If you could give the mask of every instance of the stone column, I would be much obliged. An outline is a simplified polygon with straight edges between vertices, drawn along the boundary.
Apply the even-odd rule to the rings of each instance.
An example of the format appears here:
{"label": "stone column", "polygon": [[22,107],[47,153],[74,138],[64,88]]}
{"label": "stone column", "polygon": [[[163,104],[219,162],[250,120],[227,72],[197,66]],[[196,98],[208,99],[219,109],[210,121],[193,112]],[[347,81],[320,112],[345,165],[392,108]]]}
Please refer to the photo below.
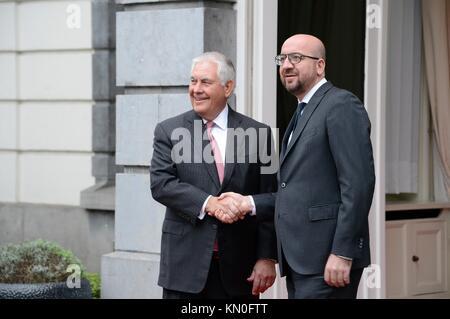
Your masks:
{"label": "stone column", "polygon": [[161,298],[162,290],[157,284],[159,269],[161,228],[164,215],[164,207],[154,201],[151,196],[150,187],[149,169],[152,153],[153,133],[155,126],[158,122],[186,111],[191,108],[187,92],[192,58],[206,51],[219,50],[236,61],[236,14],[234,8],[234,1],[200,1],[116,0],[122,7],[123,11],[117,12],[116,46],[117,50],[117,70],[116,85],[123,88],[124,94],[117,96],[116,133],[116,164],[123,167],[123,172],[116,176],[115,252],[102,257],[102,298]]}

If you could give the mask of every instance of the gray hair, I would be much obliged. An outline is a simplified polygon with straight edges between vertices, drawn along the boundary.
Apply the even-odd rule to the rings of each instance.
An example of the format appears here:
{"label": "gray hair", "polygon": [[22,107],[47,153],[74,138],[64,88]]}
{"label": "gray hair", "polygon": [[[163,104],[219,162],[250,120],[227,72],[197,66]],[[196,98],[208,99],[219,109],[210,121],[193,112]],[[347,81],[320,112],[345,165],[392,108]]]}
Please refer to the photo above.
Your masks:
{"label": "gray hair", "polygon": [[217,74],[220,81],[223,86],[230,80],[235,81],[235,69],[233,64],[231,60],[221,53],[217,52],[206,52],[192,60],[191,73],[197,63],[204,62],[208,61],[216,63],[218,67],[217,70],[218,74]]}

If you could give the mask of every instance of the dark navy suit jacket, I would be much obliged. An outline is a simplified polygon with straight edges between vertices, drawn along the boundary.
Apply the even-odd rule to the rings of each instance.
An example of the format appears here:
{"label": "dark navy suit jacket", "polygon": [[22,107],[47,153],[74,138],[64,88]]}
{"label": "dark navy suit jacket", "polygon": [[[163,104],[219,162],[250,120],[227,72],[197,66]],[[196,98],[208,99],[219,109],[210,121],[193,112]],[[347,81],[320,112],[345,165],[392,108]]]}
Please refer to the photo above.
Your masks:
{"label": "dark navy suit jacket", "polygon": [[[370,253],[368,216],[372,201],[375,182],[374,164],[370,136],[370,123],[367,113],[359,99],[349,92],[335,87],[328,82],[319,88],[305,108],[288,145],[288,140],[292,125],[292,120],[283,139],[278,177],[278,193],[255,195],[256,213],[261,217],[275,218],[279,261],[285,259],[294,271],[301,274],[323,274],[330,253],[353,259],[353,269],[361,268],[370,264]],[[284,276],[283,263],[280,263],[281,272]]]}

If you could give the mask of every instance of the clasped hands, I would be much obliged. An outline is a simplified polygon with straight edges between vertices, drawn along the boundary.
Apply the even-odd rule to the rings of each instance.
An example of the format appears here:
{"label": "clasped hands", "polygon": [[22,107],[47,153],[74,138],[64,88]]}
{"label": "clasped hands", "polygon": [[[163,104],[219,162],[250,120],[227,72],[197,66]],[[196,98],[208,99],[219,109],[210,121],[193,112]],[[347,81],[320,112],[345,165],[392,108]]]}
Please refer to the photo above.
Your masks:
{"label": "clasped hands", "polygon": [[224,223],[231,224],[239,220],[244,218],[246,214],[251,213],[253,208],[252,203],[249,196],[245,196],[232,192],[227,193],[222,193],[219,197],[211,196],[206,205],[205,210],[209,215],[214,217]]}

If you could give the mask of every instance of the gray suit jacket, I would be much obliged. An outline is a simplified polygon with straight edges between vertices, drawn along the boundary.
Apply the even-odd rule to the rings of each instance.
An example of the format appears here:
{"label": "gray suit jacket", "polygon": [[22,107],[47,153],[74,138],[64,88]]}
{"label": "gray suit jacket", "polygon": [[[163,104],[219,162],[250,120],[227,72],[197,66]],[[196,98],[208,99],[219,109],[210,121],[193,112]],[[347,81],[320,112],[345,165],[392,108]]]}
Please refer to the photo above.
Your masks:
{"label": "gray suit jacket", "polygon": [[[232,138],[228,134],[226,150],[226,160],[224,182],[220,185],[215,164],[202,161],[195,163],[178,163],[172,159],[171,152],[177,142],[170,137],[176,128],[187,128],[191,134],[192,155],[201,153],[209,142],[206,137],[202,144],[201,138],[194,141],[194,122],[201,123],[201,119],[193,110],[157,124],[154,136],[154,151],[150,169],[152,194],[154,199],[167,207],[162,231],[159,285],[168,289],[191,293],[199,293],[205,285],[211,261],[214,241],[217,235],[219,250],[221,275],[225,289],[231,295],[250,295],[252,285],[245,280],[251,275],[255,262],[260,258],[276,259],[276,241],[273,220],[261,220],[257,217],[247,215],[244,219],[232,224],[222,224],[218,220],[207,215],[201,221],[198,216],[205,201],[209,195],[217,196],[224,192],[235,192],[245,195],[272,192],[276,190],[276,174],[262,175],[259,170],[264,165],[259,157],[260,148],[267,148],[264,152],[272,150],[270,129],[267,136],[252,144],[236,142],[232,146]],[[228,128],[262,128],[269,129],[269,127],[229,109]],[[232,154],[241,156],[239,162],[229,163]],[[251,155],[258,155],[256,163],[250,163]]]}
{"label": "gray suit jacket", "polygon": [[[361,268],[370,264],[370,257],[368,215],[372,200],[375,181],[374,165],[370,135],[370,122],[366,111],[361,102],[350,92],[335,87],[327,81],[315,94],[306,107],[289,144],[287,143],[292,125],[292,120],[283,139],[278,178],[279,188],[277,194],[254,195],[257,213],[273,219],[272,213],[275,209],[275,225],[277,233],[279,261],[284,257],[293,270],[301,274],[322,274],[330,253],[342,256],[353,258],[353,269]],[[282,265],[280,261],[281,273],[285,275]]]}

